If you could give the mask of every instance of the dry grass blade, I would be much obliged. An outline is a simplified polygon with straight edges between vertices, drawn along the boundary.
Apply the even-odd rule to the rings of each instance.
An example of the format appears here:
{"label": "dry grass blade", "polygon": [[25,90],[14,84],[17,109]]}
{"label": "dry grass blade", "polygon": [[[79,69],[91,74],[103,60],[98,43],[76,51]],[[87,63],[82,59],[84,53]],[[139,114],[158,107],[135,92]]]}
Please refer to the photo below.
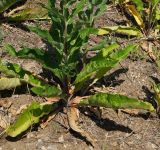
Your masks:
{"label": "dry grass blade", "polygon": [[92,138],[89,134],[90,133],[88,133],[79,127],[77,123],[78,121],[78,117],[79,113],[77,108],[73,107],[69,107],[71,108],[68,108],[67,114],[68,118],[68,122],[71,129],[78,133],[83,137],[94,147],[95,147],[95,139]]}
{"label": "dry grass blade", "polygon": [[57,114],[56,115],[54,111],[53,113],[51,113],[45,122],[40,123],[40,126],[43,130],[54,117],[55,119],[55,117]]}
{"label": "dry grass blade", "polygon": [[157,58],[156,57],[153,53],[152,48],[153,50],[152,45],[152,43],[144,42],[142,43],[141,44],[142,51],[143,49],[146,53],[147,51],[148,56],[150,57],[153,62],[156,62]]}

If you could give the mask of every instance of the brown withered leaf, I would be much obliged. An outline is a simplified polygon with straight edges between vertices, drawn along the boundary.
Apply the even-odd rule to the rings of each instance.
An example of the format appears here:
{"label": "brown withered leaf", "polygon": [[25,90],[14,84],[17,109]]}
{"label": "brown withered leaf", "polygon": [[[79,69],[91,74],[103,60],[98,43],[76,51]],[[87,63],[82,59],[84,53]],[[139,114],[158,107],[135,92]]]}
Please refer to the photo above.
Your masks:
{"label": "brown withered leaf", "polygon": [[80,102],[81,100],[89,97],[90,96],[84,96],[82,97],[78,96],[73,99],[72,100],[71,102],[70,100],[69,106],[77,106]]}
{"label": "brown withered leaf", "polygon": [[68,121],[70,128],[74,131],[78,133],[83,137],[94,147],[95,147],[95,144],[96,140],[90,136],[90,134],[85,131],[79,126],[78,125],[79,112],[77,108],[75,107],[69,107],[67,113]]}
{"label": "brown withered leaf", "polygon": [[46,98],[48,97],[44,98],[48,101],[47,102],[55,103],[59,101],[60,99],[60,97],[54,97]]}
{"label": "brown withered leaf", "polygon": [[141,45],[142,50],[144,50],[146,52],[153,62],[156,62],[157,58],[156,57],[153,53],[153,49],[152,51],[153,47],[153,44],[151,42],[143,41],[142,40]]}
{"label": "brown withered leaf", "polygon": [[40,124],[40,126],[43,130],[54,117],[55,119],[56,113],[54,112],[50,114],[46,121],[42,121]]}

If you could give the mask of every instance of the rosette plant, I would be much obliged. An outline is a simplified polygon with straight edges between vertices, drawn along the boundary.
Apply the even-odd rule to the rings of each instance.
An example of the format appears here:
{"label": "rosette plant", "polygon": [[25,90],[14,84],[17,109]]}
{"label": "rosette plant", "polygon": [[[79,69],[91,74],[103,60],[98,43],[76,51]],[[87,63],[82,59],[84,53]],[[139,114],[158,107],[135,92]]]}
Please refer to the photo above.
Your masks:
{"label": "rosette plant", "polygon": [[[106,0],[83,0],[79,1],[75,0],[61,0],[59,5],[55,0],[49,0],[47,6],[43,6],[48,10],[48,15],[51,20],[51,27],[49,31],[38,27],[29,26],[28,29],[33,32],[39,35],[43,40],[49,44],[52,49],[49,51],[37,48],[23,48],[17,52],[14,47],[10,45],[6,45],[6,49],[10,55],[16,57],[35,60],[42,64],[42,67],[52,72],[54,82],[49,82],[34,74],[27,70],[23,69],[20,65],[11,63],[4,63],[1,61],[0,66],[0,70],[4,75],[4,77],[0,79],[0,90],[14,88],[23,84],[29,84],[31,87],[31,91],[35,94],[51,100],[43,103],[34,102],[26,108],[18,118],[15,123],[11,125],[6,129],[6,133],[11,137],[15,137],[28,129],[32,124],[39,123],[42,117],[52,115],[57,113],[65,108],[69,126],[71,129],[77,132],[93,145],[94,145],[94,141],[89,134],[84,131],[79,127],[77,122],[78,118],[78,109],[82,107],[104,107],[116,109],[123,108],[132,108],[143,109],[151,111],[155,111],[153,107],[150,103],[139,100],[118,94],[104,93],[93,93],[89,92],[97,81],[102,78],[107,72],[113,68],[122,60],[127,57],[129,53],[135,50],[137,46],[132,44],[121,48],[118,44],[114,43],[106,45],[102,44],[93,48],[87,46],[90,34],[97,34],[98,29],[94,28],[94,20],[103,13],[106,7]],[[91,58],[88,58],[88,52],[96,49],[97,55]]]}

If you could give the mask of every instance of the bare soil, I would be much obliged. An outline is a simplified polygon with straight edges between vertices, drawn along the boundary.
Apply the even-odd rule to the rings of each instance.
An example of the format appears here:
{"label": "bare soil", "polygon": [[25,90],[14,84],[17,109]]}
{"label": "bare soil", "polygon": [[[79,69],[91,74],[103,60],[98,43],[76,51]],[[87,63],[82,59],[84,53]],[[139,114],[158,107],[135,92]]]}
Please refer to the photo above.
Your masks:
{"label": "bare soil", "polygon": [[[102,109],[102,119],[98,119],[92,115],[83,115],[86,113],[81,113],[80,118],[80,124],[86,131],[91,133],[97,140],[97,150],[149,150],[156,150],[160,149],[160,119],[155,115],[142,112],[142,114],[127,114],[120,110],[118,114],[111,109]],[[153,92],[151,88],[151,79],[160,79],[158,70],[153,62],[142,52],[138,52],[131,55],[104,77],[105,78],[95,85],[95,90],[106,91],[123,94],[129,96],[153,102]],[[5,135],[1,136],[0,141],[0,150],[48,150],[59,150],[64,149],[69,150],[73,149],[80,150],[94,149],[88,145],[85,140],[80,137],[75,133],[67,129],[66,116],[62,113],[57,115],[55,119],[51,121],[45,129],[41,129],[38,125],[34,126],[32,129],[22,136],[15,139],[10,138]],[[44,101],[44,99],[33,95],[30,95],[27,86],[20,87],[15,90],[4,91],[0,92],[0,102],[6,102],[7,106],[0,106],[0,112],[7,117],[13,122],[17,116],[12,114],[22,106],[33,101]],[[24,30],[20,24],[3,24],[4,39],[2,44],[9,43],[18,49],[22,47],[46,47],[42,40],[34,34]],[[127,21],[115,9],[111,7],[96,21],[96,26],[115,25]],[[38,74],[42,73],[42,69],[40,65],[34,61],[12,58],[4,51],[3,45],[0,49],[0,57],[4,60],[19,63],[25,68],[30,70]],[[95,37],[94,41],[91,40],[90,43],[95,43],[99,41],[99,37]],[[48,26],[48,22],[43,22],[44,27]],[[101,84],[104,88],[99,88]],[[13,104],[10,107],[9,102]],[[144,57],[140,59],[140,55]],[[1,128],[0,131],[4,131]]]}

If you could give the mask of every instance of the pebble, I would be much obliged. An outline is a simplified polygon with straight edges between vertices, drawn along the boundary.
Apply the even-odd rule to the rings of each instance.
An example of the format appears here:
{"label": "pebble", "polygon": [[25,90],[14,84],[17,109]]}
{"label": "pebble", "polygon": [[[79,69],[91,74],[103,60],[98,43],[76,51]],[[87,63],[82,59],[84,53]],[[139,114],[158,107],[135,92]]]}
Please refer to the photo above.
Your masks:
{"label": "pebble", "polygon": [[57,146],[55,145],[49,145],[47,148],[47,150],[58,150]]}
{"label": "pebble", "polygon": [[45,143],[41,140],[43,139],[38,139],[38,141],[36,145],[37,148],[40,149],[41,149],[44,144]]}
{"label": "pebble", "polygon": [[2,147],[0,147],[0,150],[2,150]]}
{"label": "pebble", "polygon": [[118,144],[116,141],[114,143],[113,141],[111,145],[113,146],[117,146]]}
{"label": "pebble", "polygon": [[18,98],[20,96],[18,95],[13,95],[12,98]]}
{"label": "pebble", "polygon": [[41,150],[47,150],[47,149],[44,145],[43,147],[42,145]]}
{"label": "pebble", "polygon": [[58,140],[61,144],[62,143],[64,142],[64,138],[63,135],[59,137]]}
{"label": "pebble", "polygon": [[27,134],[27,138],[29,138],[27,139],[35,137],[35,135],[31,132]]}
{"label": "pebble", "polygon": [[63,147],[66,148],[67,148],[67,144],[63,144]]}

